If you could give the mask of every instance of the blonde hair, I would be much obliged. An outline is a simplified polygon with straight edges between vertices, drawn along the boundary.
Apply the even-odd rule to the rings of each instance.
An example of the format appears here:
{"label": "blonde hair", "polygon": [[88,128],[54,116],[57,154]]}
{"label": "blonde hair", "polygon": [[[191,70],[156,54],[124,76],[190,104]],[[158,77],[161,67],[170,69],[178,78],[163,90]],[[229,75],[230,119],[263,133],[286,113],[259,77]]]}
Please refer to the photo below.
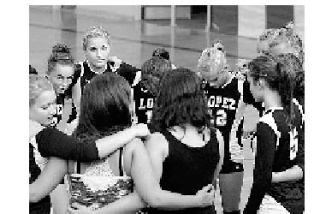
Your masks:
{"label": "blonde hair", "polygon": [[45,91],[49,91],[54,90],[52,85],[50,81],[45,77],[36,75],[29,75],[29,107],[33,105],[34,104],[36,99],[40,96],[41,93]]}
{"label": "blonde hair", "polygon": [[87,48],[89,39],[94,38],[100,37],[104,37],[107,41],[107,42],[110,46],[110,34],[101,26],[91,26],[88,31],[84,34],[83,39],[83,50],[85,51]]}

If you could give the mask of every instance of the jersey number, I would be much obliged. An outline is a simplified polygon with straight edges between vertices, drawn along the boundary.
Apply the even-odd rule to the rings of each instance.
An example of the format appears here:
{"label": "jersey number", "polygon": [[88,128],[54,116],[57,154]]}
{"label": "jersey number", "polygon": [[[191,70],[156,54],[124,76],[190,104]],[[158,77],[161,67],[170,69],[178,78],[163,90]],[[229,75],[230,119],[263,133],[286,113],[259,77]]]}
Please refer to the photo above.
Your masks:
{"label": "jersey number", "polygon": [[216,126],[225,126],[227,122],[227,113],[224,111],[226,110],[220,109],[218,111],[217,109],[215,121]]}
{"label": "jersey number", "polygon": [[152,111],[151,110],[147,110],[146,113],[147,119],[147,123],[150,123],[152,115]]}
{"label": "jersey number", "polygon": [[291,130],[289,134],[290,134],[290,160],[291,160],[295,159],[298,151],[298,133],[295,127],[293,130]]}

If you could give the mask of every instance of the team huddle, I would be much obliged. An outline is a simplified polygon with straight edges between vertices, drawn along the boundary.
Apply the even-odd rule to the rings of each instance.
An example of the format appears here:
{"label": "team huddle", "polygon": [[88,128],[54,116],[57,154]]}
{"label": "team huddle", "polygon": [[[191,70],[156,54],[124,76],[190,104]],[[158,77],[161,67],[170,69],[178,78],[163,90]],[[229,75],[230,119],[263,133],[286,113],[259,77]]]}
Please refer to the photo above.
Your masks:
{"label": "team huddle", "polygon": [[[163,48],[156,48],[139,69],[110,54],[110,34],[102,27],[91,27],[83,36],[84,61],[76,62],[68,45],[61,43],[54,44],[48,62],[48,69],[43,76],[29,64],[29,213],[69,213],[74,214],[97,213],[142,213],[155,214],[159,213],[210,214],[216,213],[215,194],[221,194],[223,213],[230,214],[304,213],[304,55],[302,41],[294,30],[293,23],[277,29],[267,29],[259,38],[257,44],[257,55],[253,60],[240,61],[235,72],[228,64],[224,45],[219,40],[201,52],[195,71],[172,64],[169,53]],[[240,210],[240,198],[244,175],[243,154],[244,139],[249,133],[252,137],[252,149],[255,156],[252,187],[244,210]],[[245,112],[250,105],[259,112],[259,120],[252,130],[244,131]],[[219,184],[220,192],[215,193]]]}

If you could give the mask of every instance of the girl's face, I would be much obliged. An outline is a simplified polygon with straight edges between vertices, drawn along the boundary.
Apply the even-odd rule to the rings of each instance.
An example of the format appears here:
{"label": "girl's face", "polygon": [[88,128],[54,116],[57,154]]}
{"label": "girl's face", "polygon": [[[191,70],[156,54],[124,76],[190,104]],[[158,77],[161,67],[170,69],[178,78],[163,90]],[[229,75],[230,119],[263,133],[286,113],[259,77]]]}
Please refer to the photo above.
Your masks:
{"label": "girl's face", "polygon": [[254,98],[256,102],[260,102],[264,101],[262,99],[261,92],[261,88],[257,81],[254,80],[253,77],[250,76],[250,73],[247,77],[247,79],[250,85],[250,91]]}
{"label": "girl's face", "polygon": [[87,47],[85,51],[85,56],[91,66],[93,66],[99,68],[105,67],[106,64],[109,56],[110,50],[110,46],[107,39],[104,37],[95,37],[97,38],[92,38],[88,39],[88,43]]}
{"label": "girl's face", "polygon": [[226,78],[225,77],[225,70],[226,62],[225,53],[221,51],[211,48],[211,50],[204,51],[201,56],[199,60],[198,68],[200,69],[201,76],[210,83],[210,85],[214,86],[215,87],[220,87],[224,82]]}
{"label": "girl's face", "polygon": [[63,94],[68,88],[72,82],[73,77],[74,73],[74,67],[71,65],[56,64],[56,65],[53,71],[50,73],[49,78],[51,82],[53,85],[54,89],[57,94]]}
{"label": "girl's face", "polygon": [[56,96],[54,90],[49,90],[51,91],[44,91],[36,98],[35,103],[31,106],[29,108],[29,119],[30,119],[39,123],[45,126],[49,125],[52,121],[53,117],[56,113]]}

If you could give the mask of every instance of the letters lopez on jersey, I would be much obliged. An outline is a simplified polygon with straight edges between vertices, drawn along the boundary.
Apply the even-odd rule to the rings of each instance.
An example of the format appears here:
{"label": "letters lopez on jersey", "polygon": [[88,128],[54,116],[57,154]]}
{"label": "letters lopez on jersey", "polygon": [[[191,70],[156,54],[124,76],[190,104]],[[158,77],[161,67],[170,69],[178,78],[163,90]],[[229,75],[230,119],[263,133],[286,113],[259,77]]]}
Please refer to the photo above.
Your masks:
{"label": "letters lopez on jersey", "polygon": [[231,81],[222,87],[216,88],[209,85],[208,83],[204,82],[202,86],[203,90],[204,90],[207,97],[208,106],[209,108],[209,112],[211,116],[211,124],[216,127],[220,129],[220,131],[224,131],[231,130],[232,125],[235,117],[239,102],[241,98],[241,94],[239,91],[238,86],[239,82],[235,77]]}
{"label": "letters lopez on jersey", "polygon": [[[215,126],[224,126],[227,124],[228,116],[228,111],[232,110],[235,111],[236,111],[237,106],[235,105],[237,104],[235,99],[227,97],[217,96],[216,96],[213,95],[208,97],[208,102],[209,112],[211,116],[212,116],[214,120],[211,122],[213,122]],[[215,116],[215,120],[214,118]]]}

